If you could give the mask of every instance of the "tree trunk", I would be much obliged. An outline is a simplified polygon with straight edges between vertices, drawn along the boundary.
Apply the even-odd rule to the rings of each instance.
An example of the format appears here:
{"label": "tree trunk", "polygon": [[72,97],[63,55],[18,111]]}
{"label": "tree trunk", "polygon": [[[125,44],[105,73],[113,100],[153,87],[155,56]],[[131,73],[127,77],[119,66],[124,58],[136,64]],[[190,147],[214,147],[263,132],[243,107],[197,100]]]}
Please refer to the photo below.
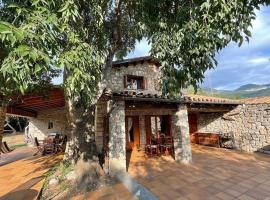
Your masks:
{"label": "tree trunk", "polygon": [[[72,100],[66,97],[66,108],[68,127],[68,142],[65,154],[65,160],[75,164],[81,157],[84,161],[97,160],[98,153],[95,142],[95,113],[96,103],[103,93],[104,89],[108,86],[108,82],[112,65],[112,62],[114,55],[111,51],[105,60],[105,64],[102,76],[102,80],[98,86],[98,91],[97,95],[95,99],[91,104],[86,106]],[[64,73],[64,80],[67,78],[68,74],[65,70]]]}
{"label": "tree trunk", "polygon": [[80,107],[76,107],[72,101],[68,100],[66,103],[67,118],[68,126],[68,142],[65,154],[65,160],[75,163],[81,158],[85,161],[96,160],[97,153],[95,141],[95,105],[92,105],[87,108]]}
{"label": "tree trunk", "polygon": [[5,107],[0,107],[0,153],[1,155],[2,142],[4,130],[4,125],[5,121],[6,111]]}

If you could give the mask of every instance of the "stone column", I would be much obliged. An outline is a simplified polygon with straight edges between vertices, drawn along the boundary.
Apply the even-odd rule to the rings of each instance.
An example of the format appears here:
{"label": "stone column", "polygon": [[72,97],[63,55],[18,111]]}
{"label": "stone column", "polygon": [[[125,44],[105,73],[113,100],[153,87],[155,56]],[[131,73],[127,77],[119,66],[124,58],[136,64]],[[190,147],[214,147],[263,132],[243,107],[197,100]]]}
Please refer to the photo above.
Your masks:
{"label": "stone column", "polygon": [[179,162],[186,163],[186,164],[191,162],[192,160],[192,154],[190,141],[189,124],[188,119],[187,106],[184,104],[180,104],[176,113],[174,114],[173,119],[173,128],[174,148],[174,152],[175,160]]}
{"label": "stone column", "polygon": [[123,101],[118,101],[116,106],[113,110],[110,115],[109,122],[109,166],[110,174],[114,175],[118,173],[125,172],[126,172],[126,144],[125,123],[125,102]]}
{"label": "stone column", "polygon": [[145,123],[145,117],[144,115],[140,115],[139,118],[139,122],[140,138],[140,148],[143,149],[145,148],[146,142],[146,138]]}
{"label": "stone column", "polygon": [[0,107],[0,155],[1,153],[2,141],[4,130],[4,126],[6,114],[6,108],[4,107]]}

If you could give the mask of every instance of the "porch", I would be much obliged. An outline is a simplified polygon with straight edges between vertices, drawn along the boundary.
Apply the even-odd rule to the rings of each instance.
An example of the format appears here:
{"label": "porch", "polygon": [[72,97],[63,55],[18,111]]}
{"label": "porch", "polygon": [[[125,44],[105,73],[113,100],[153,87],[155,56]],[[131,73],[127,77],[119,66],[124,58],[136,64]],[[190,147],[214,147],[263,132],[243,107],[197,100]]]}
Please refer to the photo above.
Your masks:
{"label": "porch", "polygon": [[204,199],[227,200],[234,199],[245,200],[266,199],[270,199],[270,163],[269,156],[259,153],[254,153],[250,154],[237,151],[218,148],[208,147],[197,145],[192,145],[192,151],[193,159],[191,164],[187,165],[175,162],[172,158],[165,157],[144,159],[146,158],[138,156],[131,158],[130,164],[128,169],[128,173],[160,199],[178,199],[189,200]]}

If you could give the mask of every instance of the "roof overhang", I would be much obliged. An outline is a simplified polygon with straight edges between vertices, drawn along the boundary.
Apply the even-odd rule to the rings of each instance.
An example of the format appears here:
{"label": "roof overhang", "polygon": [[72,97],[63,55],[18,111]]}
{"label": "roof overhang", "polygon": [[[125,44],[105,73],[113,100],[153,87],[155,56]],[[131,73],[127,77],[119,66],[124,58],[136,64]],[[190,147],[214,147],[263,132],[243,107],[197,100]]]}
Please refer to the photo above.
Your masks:
{"label": "roof overhang", "polygon": [[13,102],[7,108],[7,114],[28,117],[36,117],[40,111],[56,108],[59,108],[64,107],[65,103],[64,92],[62,88],[54,88],[49,91],[45,92],[44,94],[36,93],[30,93],[22,96],[16,97],[13,98]]}

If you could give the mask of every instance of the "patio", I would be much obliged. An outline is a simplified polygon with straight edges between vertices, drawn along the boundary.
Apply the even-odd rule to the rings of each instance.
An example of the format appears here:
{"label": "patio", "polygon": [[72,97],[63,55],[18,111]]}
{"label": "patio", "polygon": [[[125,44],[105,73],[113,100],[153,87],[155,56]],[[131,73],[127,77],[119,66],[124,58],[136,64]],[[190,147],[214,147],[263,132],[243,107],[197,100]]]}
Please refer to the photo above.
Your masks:
{"label": "patio", "polygon": [[0,168],[0,200],[13,200],[36,199],[37,195],[43,184],[44,178],[45,173],[55,164],[62,160],[63,155],[33,156],[37,149],[33,148],[23,147],[24,148],[19,148],[10,153],[1,155],[2,156],[1,160],[3,165]]}
{"label": "patio", "polygon": [[196,145],[192,146],[193,156],[193,162],[187,165],[176,163],[171,157],[153,158],[146,159],[142,154],[132,153],[128,170],[129,174],[158,197],[159,199],[199,200],[203,199],[228,200],[232,199],[247,200],[255,200],[253,199],[265,200],[270,199],[270,156],[258,153],[251,154],[230,150],[207,147]]}

